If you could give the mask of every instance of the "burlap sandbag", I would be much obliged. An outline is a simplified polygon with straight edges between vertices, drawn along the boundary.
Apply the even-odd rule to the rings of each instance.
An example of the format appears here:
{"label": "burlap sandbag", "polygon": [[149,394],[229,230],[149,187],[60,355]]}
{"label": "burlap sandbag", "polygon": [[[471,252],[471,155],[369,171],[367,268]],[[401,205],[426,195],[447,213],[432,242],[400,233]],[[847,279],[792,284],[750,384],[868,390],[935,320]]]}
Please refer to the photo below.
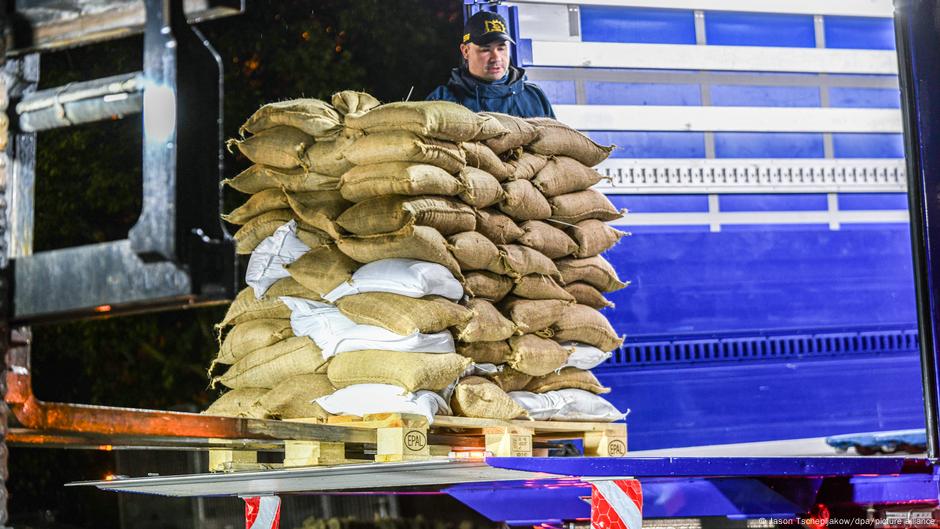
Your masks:
{"label": "burlap sandbag", "polygon": [[502,389],[507,392],[523,390],[526,386],[534,377],[518,371],[508,366],[505,366],[501,371],[487,378],[497,385]]}
{"label": "burlap sandbag", "polygon": [[534,249],[551,259],[558,259],[569,255],[578,249],[577,243],[567,234],[562,230],[542,221],[532,220],[521,224],[520,228],[526,233],[515,242]]}
{"label": "burlap sandbag", "polygon": [[509,420],[525,416],[527,412],[496,384],[484,378],[476,376],[472,376],[463,379],[458,383],[451,398],[451,407],[456,415],[465,417]]}
{"label": "burlap sandbag", "polygon": [[258,406],[265,411],[266,417],[283,419],[308,418],[324,419],[331,415],[312,400],[327,395],[332,394],[335,390],[326,374],[317,373],[292,376],[278,383],[258,400]]}
{"label": "burlap sandbag", "polygon": [[457,177],[464,186],[465,190],[459,194],[460,199],[472,206],[476,208],[484,208],[498,203],[504,200],[506,195],[498,180],[490,174],[482,170],[467,166],[458,173]]}
{"label": "burlap sandbag", "polygon": [[560,279],[560,274],[553,261],[536,250],[528,247],[516,244],[497,245],[501,255],[488,270],[515,278],[535,274],[545,275]]}
{"label": "burlap sandbag", "polygon": [[434,228],[423,226],[417,226],[394,233],[366,236],[347,237],[337,241],[338,248],[345,254],[356,261],[365,264],[383,259],[394,258],[401,258],[421,260],[441,264],[450,270],[458,280],[463,279],[459,264],[451,253],[450,248],[445,238]]}
{"label": "burlap sandbag", "polygon": [[582,282],[573,282],[575,283],[565,284],[564,289],[573,296],[578,304],[589,306],[595,309],[613,308],[615,304],[606,299],[598,289],[588,283]]}
{"label": "burlap sandbag", "polygon": [[574,298],[561,287],[552,277],[544,275],[528,275],[519,279],[511,292],[514,296],[527,299],[556,299],[574,302]]}
{"label": "burlap sandbag", "polygon": [[272,388],[290,376],[321,372],[325,365],[321,350],[309,337],[293,337],[250,353],[233,365],[221,376],[213,380],[213,385],[218,382],[232,389],[252,387]]}
{"label": "burlap sandbag", "polygon": [[624,288],[627,284],[620,281],[614,268],[601,255],[583,259],[568,258],[557,261],[556,264],[562,277],[562,281],[566,284],[582,281],[591,285],[603,292],[612,292]]}
{"label": "burlap sandbag", "polygon": [[416,102],[398,102],[382,105],[364,113],[346,116],[346,126],[370,134],[392,131],[407,131],[427,137],[459,142],[488,139],[510,132],[493,117],[474,113],[462,105],[445,101],[418,101]]}
{"label": "burlap sandbag", "polygon": [[594,142],[590,138],[578,131],[556,120],[549,118],[530,118],[526,120],[538,128],[538,138],[527,146],[533,152],[546,155],[561,155],[570,157],[587,166],[594,166],[606,159],[613,150],[614,146],[602,146]]}
{"label": "burlap sandbag", "polygon": [[317,141],[304,152],[302,167],[309,171],[332,176],[339,177],[352,168],[353,162],[344,156],[345,152],[354,144],[359,137],[359,133],[349,134],[345,131],[331,141]]}
{"label": "burlap sandbag", "polygon": [[347,231],[357,235],[370,235],[397,231],[407,226],[414,225],[428,226],[435,229],[443,235],[450,235],[461,232],[472,232],[476,226],[476,215],[472,208],[458,201],[442,197],[429,196],[419,197],[396,196],[392,195],[372,198],[359,203],[344,211],[336,220],[337,224]]}
{"label": "burlap sandbag", "polygon": [[332,359],[328,368],[328,375],[331,383],[339,389],[356,384],[389,384],[401,387],[411,392],[423,389],[434,391],[440,391],[455,381],[470,364],[471,360],[455,353],[426,353],[368,350],[341,353]]}
{"label": "burlap sandbag", "polygon": [[222,215],[222,219],[232,224],[239,225],[243,225],[252,219],[257,217],[265,213],[289,207],[286,194],[280,188],[273,188],[264,190],[253,195],[243,204],[229,213]]}
{"label": "burlap sandbag", "polygon": [[497,244],[508,244],[513,242],[519,238],[525,233],[510,217],[492,209],[483,209],[477,211],[477,231],[484,235],[493,242]]}
{"label": "burlap sandbag", "polygon": [[499,204],[499,209],[515,220],[522,221],[548,219],[552,214],[551,206],[546,198],[527,180],[515,180],[502,185],[505,192],[505,200]]}
{"label": "burlap sandbag", "polygon": [[308,226],[302,222],[298,222],[298,226],[296,232],[296,237],[310,248],[316,248],[320,246],[329,245],[334,243],[333,239],[330,235],[315,228]]}
{"label": "burlap sandbag", "polygon": [[202,413],[206,415],[245,418],[265,418],[264,409],[260,407],[257,403],[269,390],[265,388],[242,388],[244,389],[231,390],[227,392],[214,402]]}
{"label": "burlap sandbag", "polygon": [[505,318],[489,301],[478,298],[467,300],[465,305],[472,313],[472,317],[464,324],[457,325],[455,338],[459,341],[468,343],[477,342],[489,342],[505,340],[516,333],[516,327],[513,322]]}
{"label": "burlap sandbag", "polygon": [[343,197],[350,201],[357,202],[382,195],[404,195],[413,196],[430,195],[455,196],[462,192],[465,188],[459,180],[445,170],[433,165],[407,162],[385,162],[376,164],[356,166],[341,176],[340,189]]}
{"label": "burlap sandbag", "polygon": [[508,363],[510,367],[522,373],[534,376],[542,376],[550,373],[564,366],[571,352],[554,341],[531,334],[526,334],[521,336],[515,336],[509,339],[512,352]]}
{"label": "burlap sandbag", "polygon": [[617,348],[623,343],[623,339],[618,335],[605,316],[595,309],[586,305],[574,304],[565,308],[563,313],[553,326],[554,338],[560,341],[573,341],[592,345],[606,352]]}
{"label": "burlap sandbag", "polygon": [[356,114],[368,111],[380,105],[380,101],[368,93],[350,90],[345,90],[332,95],[331,103],[341,115]]}
{"label": "burlap sandbag", "polygon": [[361,324],[378,326],[400,335],[409,335],[415,333],[435,333],[467,323],[472,318],[472,311],[443,297],[431,296],[416,298],[383,292],[369,292],[344,297],[336,301],[336,305],[342,313],[355,322]]}
{"label": "burlap sandbag", "polygon": [[286,267],[289,274],[300,284],[320,296],[325,295],[347,280],[351,279],[353,274],[361,265],[343,253],[334,245],[314,247],[297,260]]}
{"label": "burlap sandbag", "polygon": [[279,209],[264,213],[258,216],[253,218],[242,226],[233,236],[236,243],[236,253],[243,255],[251,254],[260,242],[271,235],[280,227],[293,218],[293,212],[289,209]]}
{"label": "burlap sandbag", "polygon": [[245,156],[254,163],[280,168],[287,169],[304,166],[304,154],[308,148],[314,144],[314,138],[300,130],[293,127],[283,126],[278,126],[262,131],[243,140],[230,139],[226,144],[230,151],[234,145]]}
{"label": "burlap sandbag", "polygon": [[357,140],[344,151],[345,158],[356,165],[365,165],[386,162],[408,162],[434,165],[452,174],[456,173],[466,165],[466,159],[463,151],[457,144],[419,136],[410,132],[398,131],[364,135]]}
{"label": "burlap sandbag", "polygon": [[499,310],[506,316],[524,333],[532,333],[549,328],[562,316],[564,309],[571,303],[566,301],[554,299],[532,300],[515,297],[511,297],[502,301],[499,306]]}
{"label": "burlap sandbag", "polygon": [[526,152],[519,152],[511,159],[505,163],[511,170],[513,179],[518,179],[531,180],[547,163],[549,159],[547,156]]}
{"label": "burlap sandbag", "polygon": [[465,290],[473,297],[487,300],[495,303],[503,299],[514,288],[514,282],[510,277],[485,271],[475,271],[466,274],[464,285]]}
{"label": "burlap sandbag", "polygon": [[490,112],[483,112],[484,115],[492,116],[499,121],[501,125],[509,131],[508,133],[491,139],[485,140],[484,143],[497,154],[501,154],[505,152],[528,144],[535,140],[538,135],[538,131],[536,127],[522,118],[506,114]]}
{"label": "burlap sandbag", "polygon": [[591,372],[571,367],[562,369],[559,373],[551,373],[541,377],[534,378],[526,385],[524,389],[535,393],[542,393],[559,389],[574,388],[592,392],[596,394],[605,394],[610,392],[610,388],[604,387]]}
{"label": "burlap sandbag", "polygon": [[589,188],[606,178],[595,170],[582,164],[576,160],[563,156],[553,157],[533,178],[532,182],[537,189],[546,196],[550,197],[584,190]]}
{"label": "burlap sandbag", "polygon": [[468,142],[460,144],[464,150],[467,162],[467,166],[477,168],[486,172],[494,176],[498,181],[502,182],[512,177],[513,169],[504,162],[488,147],[481,143]]}
{"label": "burlap sandbag", "polygon": [[219,353],[213,363],[231,365],[247,354],[261,348],[266,347],[282,340],[293,336],[289,319],[254,319],[234,326],[222,342]]}
{"label": "burlap sandbag", "polygon": [[300,192],[330,190],[338,189],[340,181],[338,177],[311,172],[302,168],[288,169],[279,169],[255,164],[233,178],[224,180],[223,183],[241,192],[248,194],[254,194],[272,188],[280,187],[286,191]]}
{"label": "burlap sandbag", "polygon": [[603,221],[612,221],[622,217],[623,213],[615,208],[608,198],[601,193],[592,189],[561,195],[548,199],[552,209],[551,219],[571,224],[575,224],[587,219],[597,219]]}
{"label": "burlap sandbag", "polygon": [[334,238],[343,237],[343,232],[334,220],[353,204],[343,198],[339,191],[318,191],[302,193],[287,193],[286,197],[289,204],[296,217],[306,224],[322,231]]}
{"label": "burlap sandbag", "polygon": [[456,345],[456,350],[458,354],[471,359],[475,363],[504,364],[508,359],[512,351],[507,340],[487,342],[461,343],[459,341]]}
{"label": "burlap sandbag", "polygon": [[490,267],[499,257],[499,251],[495,244],[484,235],[474,231],[466,231],[449,236],[447,240],[451,247],[451,252],[458,263],[462,271],[484,270]]}
{"label": "burlap sandbag", "polygon": [[271,286],[261,300],[256,299],[252,287],[246,287],[236,296],[218,327],[241,324],[248,321],[258,319],[285,319],[290,317],[291,311],[282,303],[278,300],[278,296],[293,296],[310,298],[313,294],[291,278],[285,278],[277,281]]}
{"label": "burlap sandbag", "polygon": [[316,138],[323,138],[334,137],[342,130],[342,118],[332,105],[319,99],[302,98],[266,104],[259,109],[240,127],[239,131],[243,136],[246,132],[255,133],[281,125],[294,127]]}
{"label": "burlap sandbag", "polygon": [[258,164],[253,164],[247,169],[243,171],[233,178],[223,180],[223,184],[245,194],[254,194],[268,189],[280,187],[278,181],[271,177],[266,167]]}
{"label": "burlap sandbag", "polygon": [[593,219],[587,219],[566,230],[579,246],[572,256],[576,258],[585,258],[597,255],[611,248],[619,242],[621,238],[630,234],[619,230],[599,220]]}

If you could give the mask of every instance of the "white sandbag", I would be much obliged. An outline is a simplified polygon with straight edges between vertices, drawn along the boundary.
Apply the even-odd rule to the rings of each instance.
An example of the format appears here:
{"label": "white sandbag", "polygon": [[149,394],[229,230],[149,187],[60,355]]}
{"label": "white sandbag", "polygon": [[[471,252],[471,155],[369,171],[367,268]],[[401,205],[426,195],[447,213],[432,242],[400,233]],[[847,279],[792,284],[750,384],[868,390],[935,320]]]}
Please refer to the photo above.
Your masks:
{"label": "white sandbag", "polygon": [[285,267],[292,263],[311,249],[296,236],[297,225],[295,220],[291,220],[278,228],[271,236],[264,239],[252,252],[246,270],[246,282],[253,290],[257,299],[261,299],[270,286],[278,280],[290,276]]}
{"label": "white sandbag", "polygon": [[598,348],[593,346],[577,342],[566,341],[568,342],[561,342],[562,346],[572,351],[568,358],[567,363],[555,371],[557,372],[566,367],[573,367],[584,370],[590,370],[604,362],[612,356],[612,352],[605,352]]}
{"label": "white sandbag", "polygon": [[517,403],[527,411],[529,417],[534,420],[585,421],[599,421],[611,422],[623,419],[630,412],[622,413],[603,397],[581,389],[570,388],[539,393],[520,391],[509,392],[508,395]]}
{"label": "white sandbag", "polygon": [[432,391],[420,390],[414,393],[408,392],[400,387],[387,384],[356,384],[338,390],[332,394],[315,399],[315,402],[328,412],[335,415],[344,415],[359,416],[378,413],[407,413],[424,415],[431,424],[435,415],[451,415],[452,413],[448,404],[441,396]]}
{"label": "white sandbag", "polygon": [[367,350],[377,350],[430,353],[455,353],[455,346],[453,337],[449,331],[428,334],[416,333],[409,335],[399,335],[381,327],[357,324],[343,314],[333,305],[300,298],[283,297],[279,299],[291,310],[291,326],[295,336],[308,336],[321,348],[324,360],[344,352]]}
{"label": "white sandbag", "polygon": [[388,258],[366,264],[353,273],[351,279],[341,284],[323,297],[334,304],[338,299],[346,296],[368,292],[387,292],[417,298],[433,295],[437,295],[456,301],[462,298],[464,293],[462,286],[448,269],[440,264],[412,259],[398,258]]}

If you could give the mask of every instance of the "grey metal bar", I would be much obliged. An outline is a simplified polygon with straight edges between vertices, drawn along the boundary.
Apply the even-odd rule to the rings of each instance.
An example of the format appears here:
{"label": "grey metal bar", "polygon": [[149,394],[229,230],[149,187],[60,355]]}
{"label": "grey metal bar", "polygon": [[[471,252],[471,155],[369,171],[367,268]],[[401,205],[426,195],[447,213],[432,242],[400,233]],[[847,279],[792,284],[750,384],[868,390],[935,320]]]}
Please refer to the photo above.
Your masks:
{"label": "grey metal bar", "polygon": [[142,108],[142,95],[144,87],[144,77],[140,71],[116,76],[62,86],[33,93],[23,99],[16,107],[16,111],[19,116],[19,129],[24,132],[33,132],[122,117],[140,112]]}

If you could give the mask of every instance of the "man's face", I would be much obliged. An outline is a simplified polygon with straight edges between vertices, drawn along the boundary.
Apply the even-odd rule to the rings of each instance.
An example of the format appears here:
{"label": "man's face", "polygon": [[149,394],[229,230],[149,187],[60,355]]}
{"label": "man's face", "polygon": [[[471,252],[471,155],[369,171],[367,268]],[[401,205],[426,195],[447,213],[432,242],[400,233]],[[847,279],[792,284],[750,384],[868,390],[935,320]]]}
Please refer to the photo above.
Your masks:
{"label": "man's face", "polygon": [[496,41],[482,46],[472,43],[461,44],[461,51],[467,62],[469,72],[476,77],[489,81],[494,81],[503,77],[507,72],[509,65],[509,43],[505,41]]}

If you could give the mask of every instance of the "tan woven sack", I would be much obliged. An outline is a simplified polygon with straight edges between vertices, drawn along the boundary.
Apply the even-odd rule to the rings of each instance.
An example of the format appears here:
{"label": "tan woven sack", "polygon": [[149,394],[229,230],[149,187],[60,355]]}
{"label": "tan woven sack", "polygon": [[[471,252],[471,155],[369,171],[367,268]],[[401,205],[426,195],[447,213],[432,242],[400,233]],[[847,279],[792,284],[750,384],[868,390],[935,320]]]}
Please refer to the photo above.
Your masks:
{"label": "tan woven sack", "polygon": [[233,178],[223,180],[223,184],[245,194],[254,194],[268,189],[280,187],[280,183],[269,174],[269,168],[258,164],[253,164],[247,169],[243,171]]}
{"label": "tan woven sack", "polygon": [[344,352],[331,359],[328,370],[328,375],[331,383],[339,389],[356,384],[389,384],[398,386],[408,391],[426,390],[440,391],[455,381],[470,364],[471,360],[455,353],[422,353],[372,350]]}
{"label": "tan woven sack", "polygon": [[451,398],[451,405],[455,414],[465,417],[482,418],[509,420],[525,416],[527,412],[498,386],[485,378],[474,376],[463,379],[458,383]]}
{"label": "tan woven sack", "polygon": [[503,370],[491,376],[487,377],[504,391],[509,392],[523,390],[533,377],[515,370],[508,366],[504,366]]}
{"label": "tan woven sack", "polygon": [[575,226],[569,227],[567,231],[578,245],[578,250],[571,255],[576,258],[585,258],[597,255],[615,246],[621,238],[630,234],[619,230],[599,220],[589,219],[579,222]]}
{"label": "tan woven sack", "polygon": [[460,144],[466,155],[467,166],[477,168],[492,175],[500,182],[502,182],[512,177],[513,169],[504,162],[488,147],[481,143],[468,142]]}
{"label": "tan woven sack", "polygon": [[456,173],[466,165],[466,159],[463,150],[457,145],[450,142],[419,136],[409,132],[397,131],[365,135],[358,139],[344,151],[345,159],[356,165],[364,165],[388,162],[406,162],[435,165],[452,174]]}
{"label": "tan woven sack", "polygon": [[340,114],[345,115],[365,112],[380,105],[380,101],[368,93],[350,90],[345,90],[332,95],[331,103]]}
{"label": "tan woven sack", "polygon": [[497,311],[491,302],[477,297],[466,302],[465,306],[472,312],[472,316],[466,323],[457,325],[455,338],[459,341],[468,343],[477,342],[492,342],[507,339],[516,332],[516,326]]}
{"label": "tan woven sack", "polygon": [[561,287],[552,277],[545,275],[528,275],[519,279],[511,292],[514,296],[527,299],[556,299],[574,302],[574,298]]}
{"label": "tan woven sack", "polygon": [[304,223],[328,234],[335,239],[343,235],[341,228],[336,224],[335,219],[353,204],[343,198],[339,191],[320,191],[301,193],[286,193],[288,202],[296,217]]}
{"label": "tan woven sack", "polygon": [[457,343],[456,346],[457,353],[472,360],[475,363],[481,363],[502,364],[508,361],[511,350],[508,341],[502,340],[503,341],[464,343]]}
{"label": "tan woven sack", "polygon": [[269,289],[264,298],[260,300],[256,299],[252,287],[247,287],[239,292],[227,311],[225,316],[217,327],[223,327],[241,324],[251,320],[260,319],[288,319],[291,314],[290,310],[278,300],[278,296],[293,296],[308,297],[312,294],[288,277],[277,281]]}
{"label": "tan woven sack", "polygon": [[458,142],[489,139],[510,132],[492,117],[474,113],[462,105],[445,101],[419,101],[417,102],[398,102],[381,105],[363,113],[346,116],[346,126],[370,134],[391,131],[407,131],[423,136]]}
{"label": "tan woven sack", "polygon": [[542,338],[533,334],[526,334],[521,336],[515,336],[509,339],[512,352],[508,363],[510,367],[522,373],[534,376],[542,376],[550,373],[564,366],[571,352],[552,340]]}
{"label": "tan woven sack", "polygon": [[505,198],[499,205],[499,209],[517,221],[539,220],[549,218],[552,214],[551,206],[545,196],[536,189],[529,180],[516,180],[504,184]]}
{"label": "tan woven sack", "polygon": [[575,282],[564,285],[564,289],[575,298],[576,302],[581,305],[585,305],[596,309],[613,308],[615,304],[606,299],[602,293],[596,288],[588,283],[580,282]]}
{"label": "tan woven sack", "polygon": [[498,180],[490,174],[482,170],[467,166],[458,173],[457,177],[466,189],[458,195],[464,202],[476,208],[484,208],[500,202],[504,200],[506,196],[504,191]]}
{"label": "tan woven sack", "polygon": [[293,337],[250,353],[233,365],[221,376],[213,380],[213,384],[219,382],[229,388],[236,389],[249,387],[272,388],[290,376],[321,372],[325,365],[321,351],[309,337]]}
{"label": "tan woven sack", "polygon": [[601,255],[583,259],[568,258],[557,261],[556,263],[565,285],[580,281],[587,283],[603,292],[612,292],[624,288],[627,284],[620,281],[614,268]]}
{"label": "tan woven sack", "polygon": [[431,195],[456,196],[465,189],[460,181],[445,170],[433,165],[407,162],[385,162],[376,164],[356,166],[341,176],[340,189],[343,197],[353,202],[360,202],[374,197],[388,195],[403,195],[412,196]]}
{"label": "tan woven sack", "polygon": [[292,376],[280,382],[258,400],[258,406],[263,409],[267,417],[283,419],[308,418],[324,419],[331,415],[312,400],[330,394],[335,391],[326,374],[315,373]]}
{"label": "tan woven sack", "polygon": [[508,244],[513,242],[526,233],[509,217],[497,211],[490,209],[477,210],[477,231],[484,235],[493,242],[497,244]]}
{"label": "tan woven sack", "polygon": [[552,219],[571,224],[575,224],[587,219],[597,219],[603,221],[610,221],[620,219],[623,215],[622,211],[617,210],[606,196],[592,189],[561,195],[548,199],[552,208]]}
{"label": "tan woven sack", "polygon": [[342,133],[331,141],[320,141],[315,143],[304,152],[302,167],[309,171],[335,177],[339,177],[352,168],[353,163],[344,156],[347,149],[351,147],[359,136],[355,134]]}
{"label": "tan woven sack", "polygon": [[299,283],[309,290],[322,297],[344,282],[351,279],[353,273],[359,268],[360,264],[350,258],[343,253],[334,245],[327,245],[313,248],[296,261],[286,267],[289,274]]}
{"label": "tan woven sack", "polygon": [[558,259],[569,255],[578,249],[577,243],[562,230],[542,221],[533,220],[522,223],[520,227],[525,233],[515,242],[538,251],[550,259]]}
{"label": "tan woven sack", "polygon": [[501,154],[507,151],[529,144],[537,138],[538,134],[537,128],[523,119],[518,117],[500,113],[484,112],[485,115],[491,116],[498,120],[502,126],[508,130],[508,133],[491,139],[485,140],[484,143],[497,154]]}
{"label": "tan woven sack", "polygon": [[499,306],[500,311],[505,315],[524,333],[534,333],[551,327],[559,319],[570,302],[554,299],[531,300],[517,297],[511,297],[504,300]]}
{"label": "tan woven sack", "polygon": [[590,371],[581,370],[572,367],[562,369],[559,373],[551,373],[541,377],[534,378],[525,386],[524,390],[539,393],[543,393],[560,389],[573,388],[585,390],[597,394],[605,394],[610,392],[610,388],[604,387]]}
{"label": "tan woven sack", "polygon": [[262,131],[242,140],[231,139],[225,142],[230,151],[233,145],[253,163],[286,169],[300,167],[305,164],[303,157],[307,149],[314,144],[314,138],[300,130],[289,126],[278,126]]}
{"label": "tan woven sack", "polygon": [[231,390],[227,392],[214,402],[202,413],[206,415],[245,418],[256,418],[258,419],[265,418],[264,409],[257,405],[258,400],[270,390],[263,388],[242,388],[244,389]]}
{"label": "tan woven sack", "polygon": [[[474,231],[467,231],[452,235],[446,239],[451,246],[452,254],[458,263],[462,271],[481,270],[489,268],[499,257],[499,251],[495,244],[482,234]],[[477,217],[474,213],[474,222]]]}
{"label": "tan woven sack", "polygon": [[285,193],[278,188],[264,190],[253,195],[243,204],[229,213],[222,216],[223,220],[230,223],[238,225],[243,225],[252,219],[268,212],[289,207]]}
{"label": "tan woven sack", "polygon": [[384,292],[369,292],[344,297],[336,301],[336,305],[340,311],[356,323],[381,327],[400,335],[409,335],[415,333],[434,333],[464,324],[472,318],[472,311],[440,296],[429,296],[422,298],[415,298]]}
{"label": "tan woven sack", "polygon": [[255,133],[281,125],[293,127],[301,130],[307,134],[316,138],[324,138],[335,137],[342,129],[342,118],[333,106],[324,101],[317,99],[303,98],[266,104],[259,109],[240,127],[239,131],[243,136],[246,132]]}
{"label": "tan woven sack", "polygon": [[611,351],[618,348],[623,342],[623,338],[618,336],[606,317],[595,309],[585,305],[575,304],[565,308],[564,312],[553,326],[554,338],[559,341],[573,341],[595,346],[603,351]]}
{"label": "tan woven sack", "polygon": [[255,319],[236,325],[230,330],[221,344],[219,353],[213,363],[232,365],[247,354],[261,348],[269,346],[282,340],[293,336],[290,319]]}
{"label": "tan woven sack", "polygon": [[602,146],[594,142],[590,138],[578,131],[556,120],[549,118],[528,118],[528,122],[536,126],[539,134],[537,139],[529,144],[528,148],[533,152],[546,155],[559,155],[571,157],[588,166],[594,166],[605,160],[613,150],[614,146]]}
{"label": "tan woven sack", "polygon": [[474,210],[465,204],[448,198],[431,196],[419,197],[393,196],[382,196],[360,202],[343,212],[336,220],[337,224],[347,231],[357,235],[372,235],[397,231],[408,226],[419,225],[434,228],[443,235],[451,235],[460,232],[473,232],[476,226],[476,216]]}
{"label": "tan woven sack", "polygon": [[293,212],[289,209],[279,209],[264,213],[258,216],[253,218],[242,226],[233,236],[236,243],[236,253],[242,255],[251,254],[260,242],[271,235],[280,227],[293,218]]}
{"label": "tan woven sack", "polygon": [[515,278],[535,274],[545,275],[560,279],[560,274],[553,261],[536,250],[525,246],[514,244],[498,245],[500,256],[490,271]]}
{"label": "tan woven sack", "polygon": [[505,163],[511,169],[512,175],[512,179],[518,179],[531,180],[547,163],[549,159],[547,156],[526,152],[522,152]]}
{"label": "tan woven sack", "polygon": [[394,258],[401,258],[421,260],[441,264],[450,270],[458,280],[463,279],[459,265],[454,257],[446,240],[437,230],[424,226],[416,226],[395,233],[366,236],[348,237],[339,240],[336,245],[345,254],[356,261],[365,264],[383,259]]}
{"label": "tan woven sack", "polygon": [[464,283],[464,288],[472,297],[484,299],[495,303],[503,299],[513,289],[514,284],[511,278],[506,276],[484,271],[475,271],[467,274]]}
{"label": "tan woven sack", "polygon": [[532,182],[537,189],[546,196],[550,197],[585,190],[607,178],[595,170],[582,164],[576,160],[563,156],[553,157],[533,178]]}
{"label": "tan woven sack", "polygon": [[302,168],[288,169],[280,169],[254,164],[232,179],[227,179],[222,182],[243,193],[254,194],[272,188],[280,187],[286,191],[301,192],[331,190],[339,189],[339,177],[325,175],[308,171]]}

